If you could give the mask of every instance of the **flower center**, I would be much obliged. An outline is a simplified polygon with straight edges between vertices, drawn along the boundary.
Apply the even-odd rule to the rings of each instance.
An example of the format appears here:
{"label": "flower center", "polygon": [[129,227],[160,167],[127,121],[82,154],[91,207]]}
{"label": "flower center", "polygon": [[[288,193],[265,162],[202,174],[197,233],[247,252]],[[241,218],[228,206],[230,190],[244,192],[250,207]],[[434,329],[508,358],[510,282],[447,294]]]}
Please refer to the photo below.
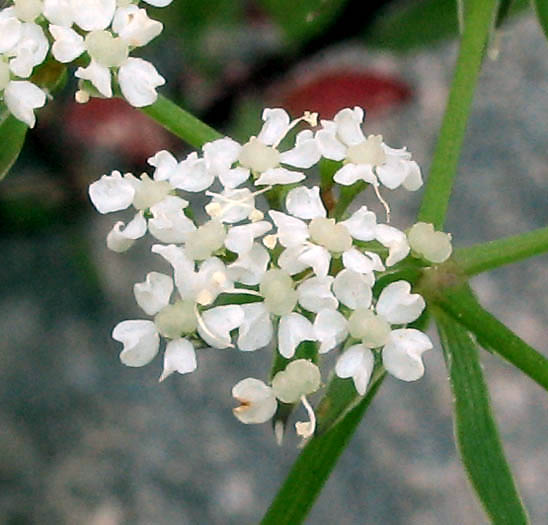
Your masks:
{"label": "flower center", "polygon": [[239,163],[244,167],[248,168],[255,173],[263,173],[269,169],[277,167],[279,164],[280,153],[274,148],[266,145],[253,136],[242,148],[239,155]]}
{"label": "flower center", "polygon": [[362,343],[369,348],[377,348],[382,346],[386,343],[391,331],[390,324],[381,316],[377,315],[369,309],[359,308],[354,311],[350,317],[348,325],[349,331],[352,337],[362,340]]}
{"label": "flower center", "polygon": [[197,327],[197,321],[193,301],[179,301],[165,307],[155,316],[154,321],[159,333],[166,338],[174,339],[195,331]]}
{"label": "flower center", "polygon": [[211,220],[201,226],[196,230],[188,233],[185,245],[185,250],[188,256],[194,260],[205,260],[222,247],[226,237],[226,231],[222,223],[216,220]]}
{"label": "flower center", "polygon": [[294,289],[294,284],[289,274],[283,270],[275,269],[266,272],[260,283],[259,291],[265,299],[265,305],[270,312],[276,315],[284,315],[290,313],[293,309],[297,301],[298,294]]}
{"label": "flower center", "polygon": [[376,166],[381,165],[386,161],[386,155],[382,147],[382,135],[369,135],[369,137],[361,143],[348,147],[347,152],[347,159],[354,164],[367,164]]}
{"label": "flower center", "polygon": [[313,218],[309,225],[309,232],[311,240],[332,252],[343,252],[351,248],[352,244],[352,238],[347,228],[342,224],[337,224],[334,218]]}
{"label": "flower center", "polygon": [[100,64],[106,67],[118,67],[127,59],[129,51],[127,43],[119,37],[114,37],[109,31],[93,31],[88,34],[85,39],[86,47],[90,56]]}
{"label": "flower center", "polygon": [[171,185],[166,181],[152,181],[147,174],[142,174],[140,183],[137,186],[135,196],[133,202],[134,207],[139,210],[145,210],[164,199],[172,189]]}

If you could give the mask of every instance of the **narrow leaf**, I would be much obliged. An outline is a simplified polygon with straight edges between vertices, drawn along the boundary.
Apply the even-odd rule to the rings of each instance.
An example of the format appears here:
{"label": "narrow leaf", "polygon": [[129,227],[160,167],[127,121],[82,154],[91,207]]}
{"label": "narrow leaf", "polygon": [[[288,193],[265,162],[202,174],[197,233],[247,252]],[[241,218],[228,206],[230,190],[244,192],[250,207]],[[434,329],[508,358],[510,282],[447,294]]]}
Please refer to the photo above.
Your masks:
{"label": "narrow leaf", "polygon": [[295,462],[287,478],[272,503],[262,521],[262,525],[298,525],[303,522],[329,476],[341,454],[344,450],[358,426],[365,412],[381,385],[382,380],[376,383],[357,406],[337,425],[323,435],[312,438],[303,450]]}
{"label": "narrow leaf", "polygon": [[24,143],[26,133],[28,128],[25,123],[18,120],[6,111],[0,119],[0,181],[4,178],[18,157]]}
{"label": "narrow leaf", "polygon": [[536,14],[543,31],[548,39],[548,2],[545,0],[531,0],[533,8]]}
{"label": "narrow leaf", "polygon": [[213,306],[217,306],[235,304],[239,305],[260,302],[264,301],[264,298],[262,296],[251,293],[220,293],[214,302]]}
{"label": "narrow leaf", "polygon": [[441,311],[436,310],[434,314],[436,318],[454,398],[454,431],[459,452],[470,481],[486,512],[494,524],[520,525],[530,523],[505,457],[495,421],[491,412],[488,389],[484,381],[477,345],[465,328]]}
{"label": "narrow leaf", "polygon": [[480,305],[467,285],[445,290],[435,301],[444,311],[476,335],[480,345],[492,350],[510,363],[518,368],[545,389],[548,390],[548,359],[530,346]]}

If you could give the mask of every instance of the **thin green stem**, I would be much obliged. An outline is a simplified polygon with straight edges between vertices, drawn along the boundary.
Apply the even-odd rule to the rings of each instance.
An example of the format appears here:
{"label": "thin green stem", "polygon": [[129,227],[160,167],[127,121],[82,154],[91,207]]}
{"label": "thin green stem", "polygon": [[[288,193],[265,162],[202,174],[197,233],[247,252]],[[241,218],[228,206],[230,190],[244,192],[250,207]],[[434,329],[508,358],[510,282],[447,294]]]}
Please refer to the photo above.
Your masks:
{"label": "thin green stem", "polygon": [[465,26],[462,38],[453,81],[430,171],[418,220],[434,224],[436,230],[442,230],[455,177],[460,153],[485,48],[496,12],[497,0],[472,1],[466,14]]}
{"label": "thin green stem", "polygon": [[295,462],[289,474],[261,522],[262,525],[297,525],[303,522],[338,460],[358,426],[366,410],[370,404],[384,379],[384,374],[371,387],[361,402],[345,416],[343,420],[321,436],[315,437],[307,444]]}
{"label": "thin green stem", "polygon": [[141,108],[141,111],[151,117],[168,130],[188,143],[195,148],[200,148],[207,142],[222,138],[220,133],[192,115],[173,102],[163,96],[159,96],[156,102],[152,105]]}
{"label": "thin green stem", "polygon": [[480,305],[467,284],[453,288],[446,289],[433,301],[443,310],[476,335],[479,343],[484,347],[493,351],[518,368],[541,386],[548,391],[548,359],[529,345]]}
{"label": "thin green stem", "polygon": [[459,249],[455,251],[453,258],[463,273],[470,276],[508,264],[520,261],[533,256],[548,252],[548,227],[544,227],[527,233],[504,238]]}

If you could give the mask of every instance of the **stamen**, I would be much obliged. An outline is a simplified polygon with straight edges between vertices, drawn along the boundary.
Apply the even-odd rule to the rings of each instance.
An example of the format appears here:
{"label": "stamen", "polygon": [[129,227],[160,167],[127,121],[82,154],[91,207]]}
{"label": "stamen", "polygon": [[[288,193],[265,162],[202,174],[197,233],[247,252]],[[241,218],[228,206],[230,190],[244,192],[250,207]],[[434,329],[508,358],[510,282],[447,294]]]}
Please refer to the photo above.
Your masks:
{"label": "stamen", "polygon": [[271,146],[276,149],[280,143],[285,137],[289,131],[295,127],[299,122],[303,121],[314,127],[317,126],[317,122],[318,114],[317,112],[313,112],[305,111],[302,116],[290,122],[288,126],[284,135],[280,137],[276,143]]}
{"label": "stamen", "polygon": [[301,447],[305,445],[306,440],[313,436],[316,426],[316,417],[314,412],[305,395],[302,395],[300,399],[308,414],[310,421],[306,422],[296,422],[295,425],[297,435],[301,436],[303,440],[299,446]]}
{"label": "stamen", "polygon": [[268,234],[270,235],[266,235],[263,239],[263,243],[265,247],[272,250],[276,246],[277,240],[277,235],[275,234]]}
{"label": "stamen", "polygon": [[276,442],[278,446],[282,446],[284,435],[285,426],[282,420],[277,420],[274,425],[274,433]]}
{"label": "stamen", "polygon": [[378,184],[373,184],[373,187],[377,197],[383,206],[385,210],[386,216],[386,222],[390,224],[390,209],[388,204],[383,198],[380,193],[378,188]]}

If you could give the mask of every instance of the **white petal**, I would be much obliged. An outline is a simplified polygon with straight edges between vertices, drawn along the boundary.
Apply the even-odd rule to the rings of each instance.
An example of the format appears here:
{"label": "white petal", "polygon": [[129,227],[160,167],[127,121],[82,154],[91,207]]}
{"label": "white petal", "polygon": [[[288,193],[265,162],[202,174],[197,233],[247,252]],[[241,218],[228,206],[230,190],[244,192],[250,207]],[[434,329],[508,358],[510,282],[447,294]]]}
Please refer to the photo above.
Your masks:
{"label": "white petal", "polygon": [[415,191],[422,187],[423,183],[422,177],[421,170],[418,164],[414,161],[408,161],[408,173],[402,184],[405,189],[409,191]]}
{"label": "white petal", "polygon": [[71,0],[44,0],[44,4],[43,13],[47,20],[52,24],[69,28],[72,26],[74,18],[71,5]]}
{"label": "white petal", "polygon": [[235,188],[242,184],[243,182],[247,181],[250,175],[250,170],[246,168],[240,167],[229,169],[224,171],[219,174],[219,179],[222,185],[226,188]]}
{"label": "white petal", "polygon": [[111,76],[109,68],[101,65],[94,60],[91,60],[90,64],[85,68],[79,67],[74,74],[78,78],[89,80],[98,91],[104,96],[108,98],[112,97]]}
{"label": "white petal", "polygon": [[204,341],[212,347],[220,349],[226,348],[233,346],[231,342],[230,332],[240,326],[244,320],[244,313],[240,305],[227,305],[213,308],[206,311],[201,314],[201,321],[198,325],[198,333]]}
{"label": "white petal", "polygon": [[334,176],[334,181],[339,184],[349,186],[360,180],[374,185],[378,184],[376,177],[370,165],[364,164],[356,164],[348,163],[336,172]]}
{"label": "white petal", "polygon": [[154,358],[158,351],[159,347],[159,335],[153,322],[148,320],[129,320],[118,323],[114,328],[112,334],[113,339],[123,343],[124,347],[120,355],[120,359],[125,366],[138,367],[146,365]]}
{"label": "white petal", "polygon": [[313,133],[309,130],[304,130],[299,133],[296,138],[296,146],[292,149],[280,154],[280,161],[285,164],[288,164],[294,167],[305,169],[309,168],[317,163],[320,159],[321,155],[316,141],[313,137]]}
{"label": "white petal", "polygon": [[155,7],[165,7],[169,5],[172,1],[173,0],[143,0],[147,3]]}
{"label": "white petal", "polygon": [[273,325],[268,311],[263,303],[250,303],[241,305],[244,315],[244,320],[239,328],[239,336],[237,342],[237,347],[242,351],[253,351],[265,347],[271,342],[273,335]]}
{"label": "white petal", "polygon": [[261,236],[272,228],[271,224],[266,221],[257,221],[259,222],[235,226],[230,228],[225,239],[225,247],[234,253],[243,254],[251,250],[255,238]]}
{"label": "white petal", "polygon": [[128,58],[120,67],[118,73],[118,77],[120,88],[125,99],[134,107],[143,107],[153,104],[157,98],[156,88],[166,83],[165,80],[151,63],[139,58]]}
{"label": "white petal", "polygon": [[374,282],[374,276],[373,271],[376,263],[366,255],[354,247],[349,250],[343,252],[342,260],[345,268],[362,274],[371,276]]}
{"label": "white petal", "polygon": [[352,377],[357,391],[360,395],[364,395],[366,391],[374,366],[374,357],[372,352],[363,345],[358,344],[350,347],[339,357],[335,366],[335,372],[338,377],[345,378]]}
{"label": "white petal", "polygon": [[294,356],[296,349],[301,342],[306,341],[314,341],[316,338],[312,323],[303,316],[294,312],[292,312],[281,317],[279,324],[278,335],[278,352],[284,357],[289,359]]}
{"label": "white petal", "polygon": [[219,176],[224,172],[230,169],[237,160],[242,147],[239,143],[228,137],[225,137],[220,139],[206,143],[202,148],[208,171],[209,171],[214,175]]}
{"label": "white petal", "polygon": [[163,308],[168,305],[174,285],[170,276],[156,272],[151,272],[147,274],[145,281],[134,285],[134,294],[138,305],[149,315],[153,316]]}
{"label": "white petal", "polygon": [[324,277],[312,277],[307,279],[297,288],[298,296],[298,300],[301,306],[307,310],[316,313],[324,309],[336,309],[339,303],[331,291],[331,285],[334,279],[332,276],[326,276]]}
{"label": "white petal", "polygon": [[211,203],[218,203],[221,208],[219,213],[215,215],[216,219],[224,223],[233,224],[246,219],[255,208],[255,201],[254,196],[248,188],[235,189],[227,188],[220,193],[216,195],[212,198]]}
{"label": "white petal", "polygon": [[143,216],[142,212],[138,212],[122,231],[124,224],[121,220],[115,223],[112,229],[107,236],[106,242],[109,249],[116,252],[121,253],[129,249],[133,244],[135,240],[144,236],[147,229],[147,223]]}
{"label": "white petal", "polygon": [[371,305],[372,296],[371,281],[365,276],[351,270],[342,270],[337,275],[333,284],[333,290],[336,297],[346,306],[354,310],[357,308],[367,308]]}
{"label": "white petal", "polygon": [[239,256],[238,259],[228,266],[227,270],[229,275],[232,280],[247,285],[255,285],[259,284],[265,272],[270,261],[270,256],[266,249],[258,243],[254,243],[250,251]]}
{"label": "white petal", "polygon": [[125,7],[119,7],[116,11],[112,23],[112,30],[131,46],[136,47],[144,46],[161,33],[164,25],[160,22],[149,18],[145,9],[141,9],[134,5],[130,5]]}
{"label": "white petal", "polygon": [[169,152],[165,150],[161,150],[151,157],[147,159],[148,164],[156,168],[153,177],[155,181],[168,180],[178,165],[176,158]]}
{"label": "white petal", "polygon": [[263,126],[257,138],[264,144],[270,146],[278,143],[287,133],[290,121],[290,118],[286,111],[280,108],[271,109],[267,108],[263,110],[262,119],[264,122]]}
{"label": "white petal", "polygon": [[89,188],[89,195],[92,202],[96,208],[100,213],[104,214],[125,209],[132,204],[135,193],[135,189],[129,180],[123,178],[119,171],[114,171],[109,175],[104,175],[97,181],[91,184]]}
{"label": "white petal", "polygon": [[299,257],[302,253],[307,248],[306,245],[296,245],[298,246],[293,246],[284,250],[280,255],[277,262],[279,266],[291,275],[294,275],[301,272],[309,267],[309,263],[300,261]]}
{"label": "white petal", "polygon": [[0,53],[6,53],[16,46],[21,37],[22,29],[22,24],[15,15],[14,8],[6,8],[2,10],[2,16],[0,18]]}
{"label": "white petal", "polygon": [[185,374],[194,371],[197,367],[196,355],[194,347],[191,342],[182,338],[180,339],[172,340],[167,344],[164,356],[163,370],[159,380],[161,382],[174,372]]}
{"label": "white petal", "polygon": [[30,76],[34,67],[42,63],[45,59],[49,50],[49,42],[42,29],[39,25],[32,23],[22,23],[20,37],[14,49],[10,50],[11,59],[9,63],[11,71],[19,77],[26,78]]}
{"label": "white petal", "polygon": [[181,243],[185,241],[189,232],[196,230],[196,227],[191,219],[186,216],[183,210],[189,203],[181,198],[173,195],[169,195],[149,209],[153,216],[148,223],[149,231],[155,238],[164,243]]}
{"label": "white petal", "polygon": [[34,109],[44,106],[46,101],[46,94],[39,87],[28,81],[10,81],[4,91],[3,96],[8,109],[17,119],[22,121],[32,128],[35,124]]}
{"label": "white petal", "polygon": [[323,129],[316,132],[316,137],[317,143],[323,157],[333,160],[338,161],[345,159],[346,155],[346,146],[336,138],[335,131],[337,130],[330,131]]}
{"label": "white petal", "polygon": [[336,310],[326,309],[319,312],[316,317],[313,325],[316,338],[320,341],[319,354],[326,353],[344,341],[348,335],[347,321],[345,317]]}
{"label": "white petal", "polygon": [[263,382],[254,378],[246,378],[235,385],[232,390],[232,396],[243,404],[233,409],[234,414],[242,423],[249,424],[257,424],[266,422],[273,417],[277,409],[278,404],[271,387],[268,386]]}
{"label": "white petal", "polygon": [[346,227],[353,238],[357,240],[368,241],[375,239],[376,227],[376,216],[374,212],[368,210],[366,206],[362,206],[357,210],[346,220],[340,223]]}
{"label": "white petal", "polygon": [[51,48],[52,54],[56,60],[63,63],[67,63],[72,61],[82,54],[85,50],[84,40],[82,36],[72,29],[68,27],[64,27],[51,24],[49,27],[49,32],[51,33],[55,40]]}
{"label": "white petal", "polygon": [[255,181],[255,185],[265,185],[288,184],[299,182],[305,179],[305,175],[300,172],[292,171],[282,167],[268,169]]}
{"label": "white petal", "polygon": [[337,134],[339,139],[348,146],[357,144],[365,140],[361,127],[364,116],[363,108],[355,107],[352,109],[346,108],[338,112],[333,119],[337,126]]}
{"label": "white petal", "polygon": [[171,185],[175,188],[181,189],[185,191],[196,192],[200,192],[210,187],[214,180],[214,175],[207,170],[206,160],[198,158],[197,152],[192,152],[184,160],[179,163],[171,174],[169,180]]}
{"label": "white petal", "polygon": [[301,220],[281,212],[272,210],[268,212],[277,227],[277,232],[280,244],[281,243],[285,248],[295,246],[302,245],[309,237],[307,224]]}
{"label": "white petal", "polygon": [[319,246],[309,243],[303,248],[298,256],[298,261],[311,267],[316,275],[320,277],[324,277],[328,274],[331,258],[331,256],[328,250],[322,246]]}
{"label": "white petal", "polygon": [[389,189],[394,189],[401,185],[409,174],[410,172],[408,164],[409,162],[394,158],[388,158],[384,164],[376,167],[376,173],[381,183]]}
{"label": "white petal", "polygon": [[193,281],[195,277],[194,262],[190,260],[183,249],[172,244],[166,246],[164,245],[154,244],[151,249],[152,252],[160,255],[174,267],[174,280],[182,299],[194,300],[195,296],[195,290]]}
{"label": "white petal", "polygon": [[389,340],[383,349],[382,354],[383,364],[387,371],[398,379],[405,381],[412,381],[420,379],[424,373],[424,366],[422,362],[422,353],[434,347],[426,334],[414,329],[399,329],[391,332]]}
{"label": "white petal", "polygon": [[416,320],[421,314],[425,307],[425,302],[421,295],[411,293],[411,285],[406,281],[398,281],[391,283],[382,290],[376,305],[376,311],[392,324],[405,324]]}
{"label": "white petal", "polygon": [[404,259],[409,253],[410,249],[407,238],[403,232],[391,226],[384,224],[378,224],[375,231],[375,237],[381,244],[389,249],[389,255],[385,262],[387,267],[389,267]]}
{"label": "white petal", "polygon": [[300,186],[289,191],[285,202],[288,213],[293,216],[303,219],[311,219],[319,217],[326,217],[327,213],[320,196],[320,189],[317,185],[311,188],[307,188],[303,186]]}
{"label": "white petal", "polygon": [[198,272],[191,276],[187,276],[187,279],[191,280],[190,286],[194,287],[196,300],[199,304],[208,305],[215,301],[218,295],[224,291],[229,290],[233,288],[233,282],[228,275],[227,270],[223,262],[216,257],[211,257],[203,261]]}
{"label": "white petal", "polygon": [[109,26],[113,18],[116,6],[116,0],[71,0],[72,13],[74,18],[74,22],[82,29],[86,31],[102,30]]}

